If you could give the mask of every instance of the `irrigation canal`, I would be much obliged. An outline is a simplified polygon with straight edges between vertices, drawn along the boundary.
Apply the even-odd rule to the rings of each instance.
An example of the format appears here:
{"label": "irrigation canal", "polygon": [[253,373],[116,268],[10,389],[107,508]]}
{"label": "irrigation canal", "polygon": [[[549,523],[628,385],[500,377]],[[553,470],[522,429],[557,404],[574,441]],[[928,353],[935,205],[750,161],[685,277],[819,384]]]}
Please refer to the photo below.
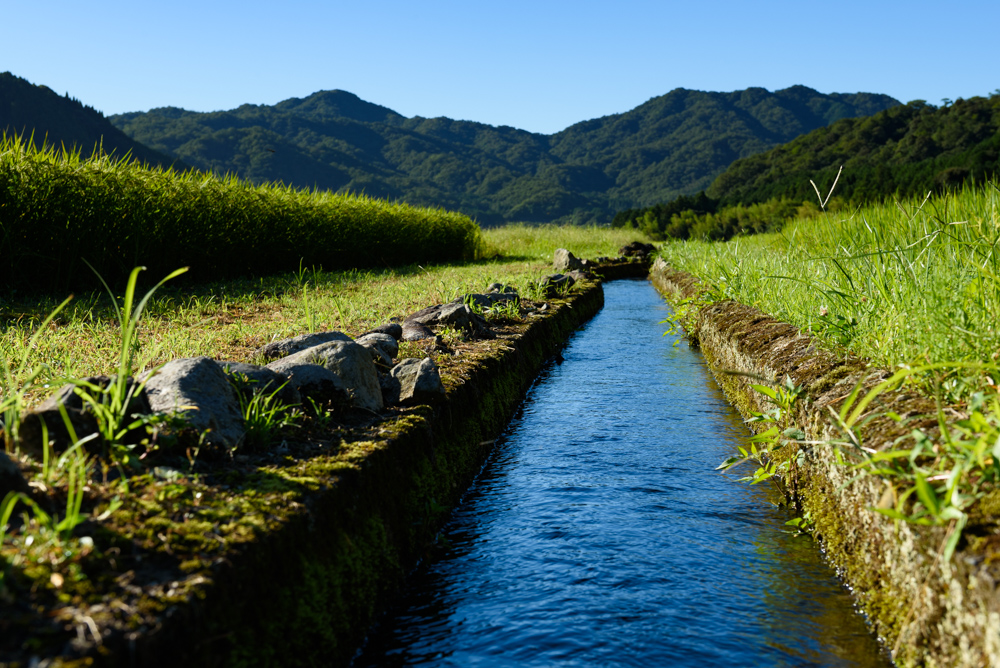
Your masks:
{"label": "irrigation canal", "polygon": [[545,369],[482,473],[441,533],[442,546],[414,573],[401,600],[372,633],[353,666],[552,666],[556,665],[675,666],[889,666],[844,589],[809,537],[791,535],[784,524],[791,516],[771,503],[774,493],[763,486],[749,486],[714,468],[750,436],[747,428],[722,395],[699,353],[662,335],[669,308],[646,280],[607,282],[605,308],[569,341],[562,363]]}

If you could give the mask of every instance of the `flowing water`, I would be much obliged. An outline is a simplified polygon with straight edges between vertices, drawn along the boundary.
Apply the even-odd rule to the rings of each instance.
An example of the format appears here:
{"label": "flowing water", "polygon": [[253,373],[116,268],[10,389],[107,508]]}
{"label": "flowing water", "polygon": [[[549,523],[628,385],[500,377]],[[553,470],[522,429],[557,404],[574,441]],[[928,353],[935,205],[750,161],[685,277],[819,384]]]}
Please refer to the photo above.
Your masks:
{"label": "flowing water", "polygon": [[714,470],[750,433],[715,384],[699,353],[662,335],[669,308],[645,280],[607,283],[605,309],[573,336],[563,353],[565,361],[544,370],[483,471],[442,532],[443,547],[414,573],[402,598],[373,631],[354,666],[590,666],[889,666],[850,598],[809,537],[791,535],[783,524],[791,516],[773,505],[773,492],[761,486],[753,487]]}

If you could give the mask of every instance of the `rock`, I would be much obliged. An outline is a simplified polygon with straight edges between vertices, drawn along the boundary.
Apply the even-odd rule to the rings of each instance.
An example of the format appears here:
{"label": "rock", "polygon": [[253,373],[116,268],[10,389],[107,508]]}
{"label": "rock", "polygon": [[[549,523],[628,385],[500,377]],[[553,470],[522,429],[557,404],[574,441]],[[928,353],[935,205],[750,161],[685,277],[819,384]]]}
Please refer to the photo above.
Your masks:
{"label": "rock", "polygon": [[627,245],[620,248],[619,251],[620,255],[626,257],[635,257],[644,258],[656,251],[655,246],[637,241],[633,241]]}
{"label": "rock", "polygon": [[398,404],[401,387],[400,381],[395,377],[390,373],[379,373],[379,383],[385,405],[389,406]]}
{"label": "rock", "polygon": [[422,324],[413,322],[404,322],[402,329],[402,340],[407,341],[413,341],[436,338],[434,332],[428,327]]}
{"label": "rock", "polygon": [[481,294],[469,293],[455,299],[452,303],[473,304],[481,309],[486,310],[490,309],[499,304],[504,304],[508,302],[512,302],[516,304],[520,303],[520,296],[515,292],[497,292]]}
{"label": "rock", "polygon": [[574,271],[568,272],[567,276],[571,278],[576,282],[584,280],[588,280],[593,278],[593,274],[589,272],[580,270],[576,270]]}
{"label": "rock", "polygon": [[335,341],[348,342],[353,340],[348,335],[335,331],[309,333],[267,344],[255,351],[254,357],[260,356],[266,359],[277,359],[289,356],[312,347]]}
{"label": "rock", "polygon": [[553,267],[556,272],[563,273],[569,271],[580,269],[583,267],[580,260],[574,256],[568,249],[558,248],[554,254]]}
{"label": "rock", "polygon": [[9,492],[21,492],[26,493],[29,491],[29,487],[20,469],[17,465],[4,451],[0,450],[0,502]]}
{"label": "rock", "polygon": [[[73,443],[59,409],[62,403],[78,439],[99,431],[99,425],[88,404],[76,390],[78,384],[70,383],[65,385],[35,408],[22,416],[18,437],[22,451],[38,459],[43,459],[43,422],[48,431],[49,442],[55,452],[62,452]],[[148,414],[152,412],[144,393],[139,391],[135,379],[129,378],[126,382],[126,392],[134,393],[123,416],[130,423],[132,416]],[[80,389],[92,396],[94,400],[104,404],[107,400],[101,392],[110,386],[115,377],[96,376],[85,378],[79,381],[101,389],[91,389],[84,384]],[[136,434],[128,434],[122,439],[126,442],[136,442],[145,434],[145,430],[136,430]]]}
{"label": "rock", "polygon": [[376,365],[381,365],[388,369],[392,367],[393,361],[398,354],[398,344],[397,339],[388,334],[373,332],[357,338],[355,342],[369,350]]}
{"label": "rock", "polygon": [[391,377],[399,383],[398,403],[405,405],[411,405],[429,403],[445,398],[446,391],[442,383],[436,364],[430,358],[407,358],[399,362],[391,371]]}
{"label": "rock", "polygon": [[363,335],[356,340],[373,333],[387,334],[393,337],[397,341],[402,340],[403,334],[403,328],[399,323],[391,322],[386,324],[376,327]]}
{"label": "rock", "polygon": [[445,326],[468,331],[477,336],[488,337],[492,335],[484,319],[478,315],[465,303],[441,304],[425,308],[410,315],[404,321],[404,330],[408,324],[414,323],[429,327],[434,326]]}
{"label": "rock", "polygon": [[547,298],[552,298],[564,294],[575,284],[575,280],[572,276],[564,274],[553,274],[541,278],[538,282],[538,290]]}
{"label": "rock", "polygon": [[237,395],[227,376],[215,361],[207,357],[181,358],[169,362],[153,372],[145,374],[139,379],[146,378],[145,394],[153,413],[162,414],[177,412],[198,432],[207,432],[206,441],[211,444],[232,447],[238,444],[245,434],[244,420]]}
{"label": "rock", "polygon": [[351,405],[352,397],[348,387],[336,373],[317,364],[300,362],[284,363],[287,358],[269,364],[273,371],[279,373],[288,380],[289,387],[293,389],[303,398],[311,398],[314,402],[333,408],[342,408]]}
{"label": "rock", "polygon": [[220,361],[220,366],[246,400],[250,399],[253,395],[262,393],[273,394],[279,403],[286,405],[296,405],[301,403],[302,399],[300,394],[296,387],[292,386],[287,377],[271,369],[257,365],[228,361]]}
{"label": "rock", "polygon": [[517,289],[511,286],[505,284],[499,283],[493,283],[488,285],[486,291],[488,293],[510,293],[517,294]]}
{"label": "rock", "polygon": [[364,347],[352,341],[332,341],[327,343],[304,350],[269,364],[267,368],[287,374],[282,367],[299,364],[317,364],[329,370],[338,376],[351,394],[353,406],[373,411],[381,410],[384,406],[375,365],[369,351]]}

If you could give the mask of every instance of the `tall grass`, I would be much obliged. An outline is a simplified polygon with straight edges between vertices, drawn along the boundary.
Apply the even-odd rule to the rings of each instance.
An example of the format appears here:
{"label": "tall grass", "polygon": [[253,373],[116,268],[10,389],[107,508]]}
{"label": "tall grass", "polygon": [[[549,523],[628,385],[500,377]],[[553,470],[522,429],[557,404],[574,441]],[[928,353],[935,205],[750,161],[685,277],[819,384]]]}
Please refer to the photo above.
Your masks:
{"label": "tall grass", "polygon": [[[900,367],[895,374],[861,399],[855,392],[841,407],[839,423],[851,463],[865,473],[884,479],[888,494],[874,511],[916,524],[948,526],[948,535],[940,553],[946,564],[959,545],[973,505],[1000,486],[1000,338],[1000,191],[993,184],[938,196],[862,208],[848,215],[832,214],[794,222],[778,234],[736,239],[725,243],[682,242],[667,244],[662,252],[668,263],[707,279],[719,294],[750,304],[813,333],[834,347],[846,348],[885,367]],[[938,401],[939,433],[912,430],[911,438],[880,446],[887,450],[864,449],[860,417],[868,403],[882,391],[912,379]],[[965,401],[966,418],[946,420],[941,402]],[[905,419],[893,413],[885,413],[896,422]]]}
{"label": "tall grass", "polygon": [[125,282],[133,266],[146,265],[151,275],[163,275],[179,266],[191,266],[190,279],[201,281],[291,271],[301,263],[335,269],[475,259],[482,251],[480,229],[466,215],[390,203],[366,197],[296,189],[279,185],[253,185],[234,176],[218,177],[204,173],[167,171],[97,154],[86,160],[78,153],[47,147],[36,149],[29,140],[5,135],[0,140],[0,287],[53,291],[95,287],[93,272],[84,265],[85,259],[111,284]]}
{"label": "tall grass", "polygon": [[[1000,353],[1000,193],[994,185],[971,187],[933,198],[894,202],[792,222],[780,233],[738,238],[725,243],[677,242],[665,244],[662,254],[671,265],[691,272],[719,286],[723,294],[758,308],[887,367],[942,362],[984,362],[997,360]],[[955,371],[944,383],[944,389],[957,396],[997,382],[997,377],[966,371]]]}

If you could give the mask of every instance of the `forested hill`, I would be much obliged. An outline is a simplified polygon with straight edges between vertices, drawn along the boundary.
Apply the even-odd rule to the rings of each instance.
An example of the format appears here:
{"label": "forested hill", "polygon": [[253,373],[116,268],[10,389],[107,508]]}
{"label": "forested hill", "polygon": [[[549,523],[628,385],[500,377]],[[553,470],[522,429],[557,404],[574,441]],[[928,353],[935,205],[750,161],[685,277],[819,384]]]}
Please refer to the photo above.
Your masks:
{"label": "forested hill", "polygon": [[200,113],[171,107],[113,116],[109,120],[136,140],[202,169],[236,173],[257,182],[278,181],[297,186],[357,192],[418,204],[461,210],[487,224],[508,221],[608,222],[618,209],[647,205],[703,189],[735,159],[758,153],[839,119],[872,114],[899,104],[891,97],[873,94],[822,94],[801,85],[772,93],[758,87],[725,94],[678,89],[653,99],[628,112],[579,123],[551,136],[516,129],[441,118],[407,117],[343,91],[321,91],[303,99],[293,98],[274,105],[246,105],[227,111]]}
{"label": "forested hill", "polygon": [[129,153],[138,160],[151,164],[169,165],[176,160],[136,142],[110,123],[101,113],[73,98],[59,95],[44,85],[35,85],[7,71],[0,74],[0,131],[12,135],[22,135],[26,139],[33,135],[35,144],[40,146],[43,142],[56,147],[79,148],[83,155],[89,156],[98,144],[107,153],[122,157]]}
{"label": "forested hill", "polygon": [[980,181],[1000,173],[1000,93],[987,98],[974,97],[938,107],[918,101],[888,109],[867,118],[839,120],[828,127],[820,128],[772,150],[736,161],[711,184],[706,194],[726,205],[738,203],[751,204],[775,198],[787,198],[794,201],[812,200],[816,197],[809,179],[826,189],[832,184],[840,167],[843,171],[834,194],[845,200],[880,200],[888,196],[922,195],[929,191],[957,185],[968,179]]}

